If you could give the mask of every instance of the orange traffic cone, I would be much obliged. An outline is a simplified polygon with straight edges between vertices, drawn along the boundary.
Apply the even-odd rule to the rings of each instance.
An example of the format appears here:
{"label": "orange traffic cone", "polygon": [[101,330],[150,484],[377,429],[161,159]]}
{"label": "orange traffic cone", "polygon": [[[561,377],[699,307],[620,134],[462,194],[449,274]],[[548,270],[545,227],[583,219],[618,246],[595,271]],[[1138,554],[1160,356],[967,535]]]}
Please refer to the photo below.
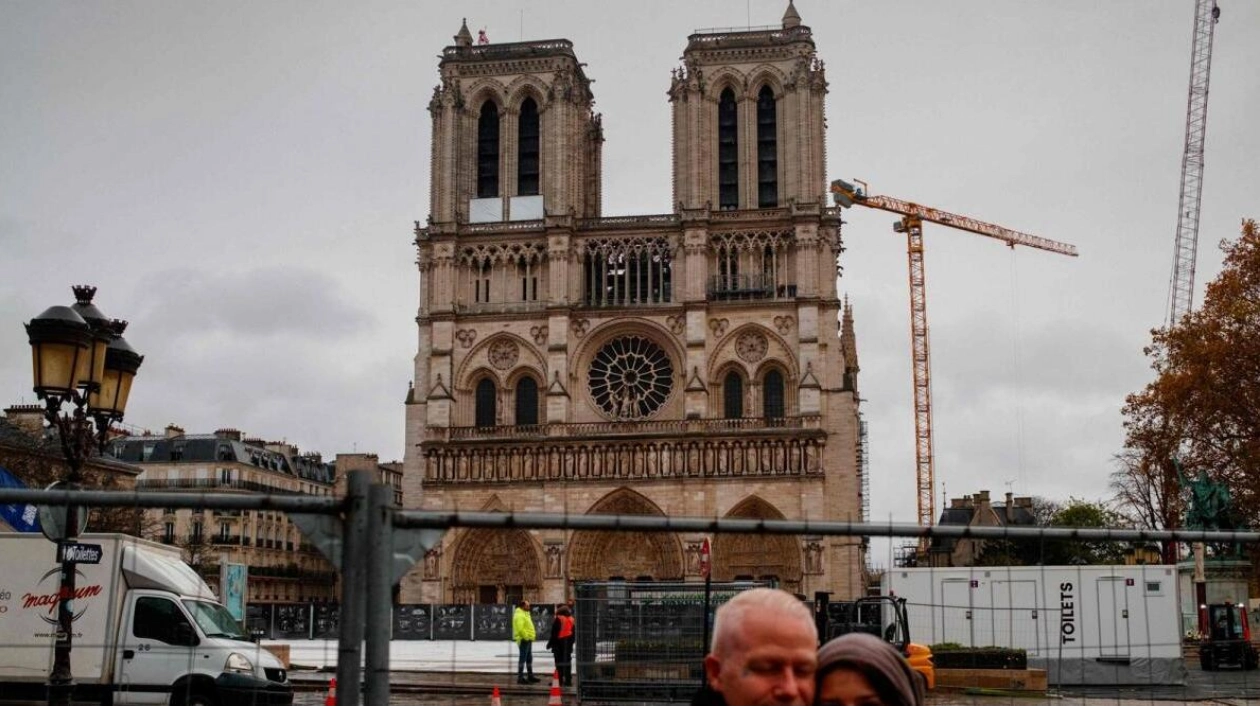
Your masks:
{"label": "orange traffic cone", "polygon": [[337,704],[336,697],[336,684],[337,682],[335,677],[330,679],[330,680],[324,704],[326,706],[334,706]]}
{"label": "orange traffic cone", "polygon": [[547,705],[563,705],[561,693],[561,689],[559,684],[558,669],[553,672],[553,678],[551,684],[549,700]]}
{"label": "orange traffic cone", "polygon": [[500,691],[498,686],[494,686],[491,697],[490,702],[491,707],[501,707],[502,703],[501,698]]}

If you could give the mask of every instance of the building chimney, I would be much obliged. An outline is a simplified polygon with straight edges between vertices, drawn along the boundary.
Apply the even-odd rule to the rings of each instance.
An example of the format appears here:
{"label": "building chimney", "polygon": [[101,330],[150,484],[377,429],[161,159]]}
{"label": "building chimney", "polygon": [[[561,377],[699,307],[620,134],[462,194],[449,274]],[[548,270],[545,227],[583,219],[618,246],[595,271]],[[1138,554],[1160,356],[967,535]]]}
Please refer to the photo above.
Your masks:
{"label": "building chimney", "polygon": [[221,439],[224,439],[236,441],[241,441],[242,437],[242,433],[238,430],[234,428],[222,428],[215,431],[215,436]]}
{"label": "building chimney", "polygon": [[378,455],[373,453],[340,453],[335,456],[335,474],[339,480],[346,476],[350,471],[364,471],[375,472],[379,464]]}
{"label": "building chimney", "polygon": [[172,438],[182,436],[185,434],[185,429],[172,423],[166,426],[165,431],[165,438]]}
{"label": "building chimney", "polygon": [[281,454],[287,457],[294,457],[299,456],[299,450],[297,446],[284,441],[267,441],[264,448],[270,451]]}
{"label": "building chimney", "polygon": [[4,410],[6,419],[24,433],[36,439],[40,438],[43,433],[44,409],[41,405],[32,404],[28,405],[14,405]]}
{"label": "building chimney", "polygon": [[1005,495],[1005,507],[1004,507],[1007,524],[1012,524],[1014,521],[1014,512],[1013,493],[1008,491]]}

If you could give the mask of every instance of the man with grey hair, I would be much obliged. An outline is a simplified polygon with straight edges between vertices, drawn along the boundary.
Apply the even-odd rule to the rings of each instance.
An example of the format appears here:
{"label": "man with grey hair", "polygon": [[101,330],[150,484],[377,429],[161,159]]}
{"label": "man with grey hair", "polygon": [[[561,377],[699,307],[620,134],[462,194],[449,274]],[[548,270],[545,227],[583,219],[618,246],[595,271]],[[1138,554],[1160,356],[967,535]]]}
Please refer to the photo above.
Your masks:
{"label": "man with grey hair", "polygon": [[710,652],[704,660],[707,686],[721,696],[726,705],[804,705],[812,703],[815,691],[814,676],[817,663],[818,638],[813,614],[796,596],[778,589],[756,588],[741,592],[717,610]]}

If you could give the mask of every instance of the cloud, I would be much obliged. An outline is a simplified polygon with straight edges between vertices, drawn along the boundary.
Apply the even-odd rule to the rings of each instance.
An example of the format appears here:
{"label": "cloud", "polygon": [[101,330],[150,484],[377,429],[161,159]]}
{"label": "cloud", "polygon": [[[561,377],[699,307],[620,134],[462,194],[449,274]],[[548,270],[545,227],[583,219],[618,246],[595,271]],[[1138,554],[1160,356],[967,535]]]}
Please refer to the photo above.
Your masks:
{"label": "cloud", "polygon": [[142,310],[132,316],[146,320],[146,327],[166,338],[190,337],[185,342],[195,345],[206,340],[236,336],[273,340],[279,338],[299,338],[305,343],[335,340],[367,330],[375,325],[375,317],[368,311],[352,305],[334,277],[322,272],[304,267],[281,267],[235,268],[230,262],[238,256],[210,251],[196,254],[198,258],[207,261],[204,269],[173,269],[142,276],[139,289],[154,292],[154,297],[143,300]]}

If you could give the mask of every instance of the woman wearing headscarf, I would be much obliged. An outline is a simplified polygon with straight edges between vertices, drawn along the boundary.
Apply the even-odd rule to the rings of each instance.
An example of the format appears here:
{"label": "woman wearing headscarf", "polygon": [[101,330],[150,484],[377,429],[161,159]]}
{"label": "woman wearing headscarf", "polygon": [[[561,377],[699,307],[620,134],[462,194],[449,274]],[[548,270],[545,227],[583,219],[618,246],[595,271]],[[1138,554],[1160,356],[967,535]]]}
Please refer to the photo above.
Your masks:
{"label": "woman wearing headscarf", "polygon": [[820,649],[818,658],[816,700],[819,705],[920,705],[923,700],[923,687],[921,679],[904,658],[892,645],[870,634],[852,633],[833,639]]}

